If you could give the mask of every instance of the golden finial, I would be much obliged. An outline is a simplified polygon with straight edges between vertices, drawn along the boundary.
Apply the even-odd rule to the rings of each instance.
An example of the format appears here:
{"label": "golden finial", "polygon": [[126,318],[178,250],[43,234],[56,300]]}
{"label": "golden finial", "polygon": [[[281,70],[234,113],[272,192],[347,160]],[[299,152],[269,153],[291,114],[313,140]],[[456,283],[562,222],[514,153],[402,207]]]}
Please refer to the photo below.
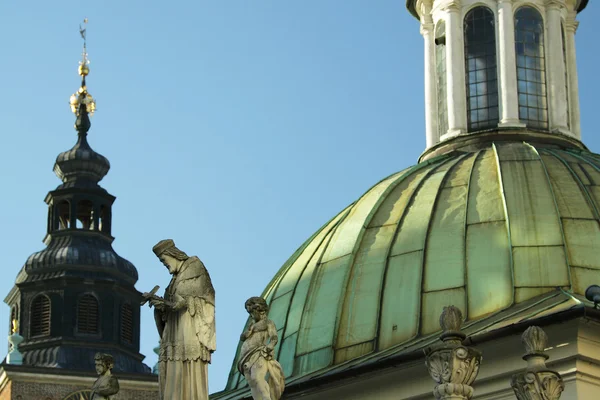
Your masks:
{"label": "golden finial", "polygon": [[82,76],[82,84],[78,91],[71,96],[70,101],[70,105],[72,112],[79,116],[81,106],[85,106],[88,116],[92,116],[96,109],[95,101],[87,91],[85,79],[89,72],[89,61],[87,51],[87,35],[86,33],[88,20],[86,17],[83,22],[83,28],[80,23],[79,30],[80,34],[83,40],[83,46],[82,59],[79,63],[79,75]]}
{"label": "golden finial", "polygon": [[12,322],[12,334],[18,333],[19,325],[18,321],[17,319],[13,319]]}

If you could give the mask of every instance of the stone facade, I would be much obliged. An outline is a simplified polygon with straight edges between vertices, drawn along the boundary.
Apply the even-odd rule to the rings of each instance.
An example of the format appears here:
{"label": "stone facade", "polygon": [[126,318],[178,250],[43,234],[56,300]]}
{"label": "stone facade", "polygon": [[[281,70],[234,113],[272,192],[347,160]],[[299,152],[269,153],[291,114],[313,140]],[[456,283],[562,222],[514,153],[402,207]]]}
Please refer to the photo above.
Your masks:
{"label": "stone facade", "polygon": [[[90,388],[96,378],[92,372],[88,374],[71,371],[59,371],[49,368],[44,371],[40,368],[33,368],[9,366],[4,365],[0,370],[0,400],[65,400],[72,393]],[[132,374],[118,375],[121,389],[113,400],[159,400],[157,377],[145,375],[136,376]]]}

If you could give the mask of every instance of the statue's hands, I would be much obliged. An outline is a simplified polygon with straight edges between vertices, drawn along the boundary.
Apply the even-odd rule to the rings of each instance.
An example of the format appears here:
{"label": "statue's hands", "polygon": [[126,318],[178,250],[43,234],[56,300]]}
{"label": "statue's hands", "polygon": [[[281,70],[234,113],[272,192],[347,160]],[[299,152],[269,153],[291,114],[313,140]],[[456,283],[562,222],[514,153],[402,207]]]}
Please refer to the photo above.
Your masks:
{"label": "statue's hands", "polygon": [[167,307],[163,300],[161,299],[152,298],[150,301],[151,306],[153,306],[157,309],[161,311],[165,311]]}
{"label": "statue's hands", "polygon": [[270,343],[266,345],[266,349],[268,354],[272,354],[274,350],[275,344],[272,342],[270,342]]}
{"label": "statue's hands", "polygon": [[187,308],[187,303],[185,299],[181,298],[173,305],[172,309],[175,310],[179,310],[185,308]]}

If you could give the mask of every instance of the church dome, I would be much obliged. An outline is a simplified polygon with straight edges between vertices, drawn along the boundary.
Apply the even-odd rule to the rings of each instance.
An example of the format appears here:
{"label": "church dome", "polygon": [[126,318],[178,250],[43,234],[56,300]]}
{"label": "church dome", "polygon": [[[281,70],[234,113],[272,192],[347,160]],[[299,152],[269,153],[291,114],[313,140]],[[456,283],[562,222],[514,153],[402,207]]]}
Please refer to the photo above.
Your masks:
{"label": "church dome", "polygon": [[[342,211],[305,242],[282,267],[263,293],[270,306],[269,317],[277,325],[279,337],[276,354],[290,382],[337,364],[414,343],[439,331],[438,317],[444,306],[455,305],[461,309],[467,321],[482,319],[559,287],[567,292],[583,294],[587,286],[600,280],[600,260],[596,254],[600,244],[600,156],[583,149],[581,145],[555,145],[546,140],[502,141],[497,137],[485,143],[437,155],[382,180]],[[234,364],[226,390],[247,385]]]}

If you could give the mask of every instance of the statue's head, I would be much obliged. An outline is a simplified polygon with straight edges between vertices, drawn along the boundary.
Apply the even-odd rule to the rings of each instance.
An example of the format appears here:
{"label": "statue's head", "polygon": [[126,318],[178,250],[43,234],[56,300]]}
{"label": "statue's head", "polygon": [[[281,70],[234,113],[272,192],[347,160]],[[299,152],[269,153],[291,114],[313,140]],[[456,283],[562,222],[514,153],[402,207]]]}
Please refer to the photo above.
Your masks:
{"label": "statue's head", "polygon": [[162,263],[168,268],[170,273],[174,273],[177,272],[177,267],[181,265],[181,261],[185,261],[189,258],[187,254],[176,247],[173,240],[169,239],[159,241],[153,248],[153,251]]}
{"label": "statue's head", "polygon": [[269,307],[266,302],[266,300],[261,297],[250,297],[245,303],[245,307],[248,313],[252,316],[255,321],[259,321],[266,318],[268,313]]}
{"label": "statue's head", "polygon": [[103,353],[96,353],[94,358],[95,364],[95,368],[98,375],[103,375],[112,370],[114,366],[114,359],[112,355]]}

